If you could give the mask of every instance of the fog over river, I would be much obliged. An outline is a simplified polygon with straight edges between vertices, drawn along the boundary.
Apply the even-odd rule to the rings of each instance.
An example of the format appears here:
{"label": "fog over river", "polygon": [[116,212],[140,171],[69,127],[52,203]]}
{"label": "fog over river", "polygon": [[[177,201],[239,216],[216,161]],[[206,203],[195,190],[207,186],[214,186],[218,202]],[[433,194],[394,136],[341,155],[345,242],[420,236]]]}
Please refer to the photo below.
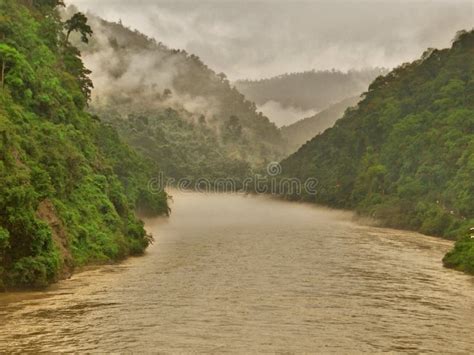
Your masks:
{"label": "fog over river", "polygon": [[147,229],[155,235],[156,242],[143,257],[129,259],[122,264],[106,266],[79,273],[44,292],[21,293],[0,295],[0,349],[20,351],[134,351],[271,352],[360,351],[467,352],[474,349],[474,277],[442,267],[441,258],[451,246],[451,242],[407,232],[363,226],[353,222],[351,214],[328,210],[313,206],[273,200],[269,198],[218,194],[174,193],[172,217],[146,220]]}

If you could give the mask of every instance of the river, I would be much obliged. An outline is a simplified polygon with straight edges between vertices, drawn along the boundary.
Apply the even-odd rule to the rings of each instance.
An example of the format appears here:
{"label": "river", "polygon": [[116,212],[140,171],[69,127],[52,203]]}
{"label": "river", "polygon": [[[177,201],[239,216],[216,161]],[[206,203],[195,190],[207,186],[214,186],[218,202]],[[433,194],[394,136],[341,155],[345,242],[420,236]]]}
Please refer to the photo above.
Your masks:
{"label": "river", "polygon": [[174,196],[172,217],[146,220],[147,229],[155,235],[156,242],[143,257],[129,259],[121,264],[100,267],[79,273],[43,292],[11,293],[0,295],[0,350],[12,351],[169,352],[351,352],[362,351],[441,352],[468,352],[474,350],[474,277],[443,268],[440,259],[451,246],[451,242],[407,232],[364,226],[355,223],[349,213],[328,210],[310,205],[276,201],[266,197],[249,197],[234,195],[179,193]]}

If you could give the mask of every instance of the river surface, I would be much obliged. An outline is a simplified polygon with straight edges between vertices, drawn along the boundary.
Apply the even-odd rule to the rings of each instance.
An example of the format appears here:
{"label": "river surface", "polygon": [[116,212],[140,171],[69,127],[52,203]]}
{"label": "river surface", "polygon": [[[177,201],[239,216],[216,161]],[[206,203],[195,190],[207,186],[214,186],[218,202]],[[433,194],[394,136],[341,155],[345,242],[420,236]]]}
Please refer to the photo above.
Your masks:
{"label": "river surface", "polygon": [[407,232],[356,225],[348,213],[327,210],[309,205],[275,201],[265,197],[181,193],[174,196],[172,217],[146,220],[147,229],[155,235],[156,242],[143,257],[129,259],[122,264],[106,266],[79,273],[43,292],[0,294],[0,350],[12,351],[169,352],[352,352],[371,351],[463,353],[474,352],[474,278],[442,267],[440,259],[451,246],[450,242]]}

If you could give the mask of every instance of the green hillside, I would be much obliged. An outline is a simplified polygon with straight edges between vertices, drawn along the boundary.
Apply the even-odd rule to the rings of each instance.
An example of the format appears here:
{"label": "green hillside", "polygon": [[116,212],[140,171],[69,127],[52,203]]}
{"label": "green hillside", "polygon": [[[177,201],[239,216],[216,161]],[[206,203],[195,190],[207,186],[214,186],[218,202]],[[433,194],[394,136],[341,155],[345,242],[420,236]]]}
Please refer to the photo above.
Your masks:
{"label": "green hillside", "polygon": [[451,49],[428,50],[420,60],[399,67],[388,74],[375,79],[356,110],[349,110],[335,126],[313,139],[282,163],[285,174],[302,178],[315,177],[319,180],[319,192],[316,196],[305,195],[304,199],[340,208],[355,209],[360,213],[381,220],[388,226],[416,230],[426,234],[459,239],[453,252],[449,253],[444,260],[445,265],[474,273],[474,240],[468,236],[468,227],[474,227],[474,31],[458,33]]}
{"label": "green hillside", "polygon": [[2,69],[0,76],[0,287],[44,286],[70,274],[76,266],[120,259],[130,254],[142,253],[150,241],[134,212],[137,208],[150,213],[168,213],[167,199],[164,193],[152,195],[147,191],[147,180],[156,173],[149,168],[150,164],[131,151],[119,138],[116,132],[85,112],[92,86],[88,71],[82,63],[79,51],[67,41],[67,31],[80,32],[85,42],[89,38],[90,30],[79,14],[64,24],[60,19],[55,7],[62,2],[51,0],[0,0],[0,65]]}
{"label": "green hillside", "polygon": [[187,120],[189,113],[176,111],[171,108],[140,112],[128,115],[124,118],[117,112],[110,108],[102,109],[92,108],[93,112],[100,116],[103,121],[108,123],[118,131],[121,137],[141,155],[160,168],[166,178],[182,179],[193,184],[199,179],[214,181],[219,178],[225,178],[242,179],[251,174],[252,167],[246,159],[251,153],[245,153],[245,142],[239,142],[233,135],[238,129],[231,126],[226,129],[226,135],[222,140],[204,121],[195,123],[191,120]]}
{"label": "green hillside", "polygon": [[[172,49],[136,31],[132,31],[121,24],[106,21],[90,15],[90,23],[95,33],[89,44],[80,46],[87,67],[92,70],[91,77],[95,84],[91,109],[117,128],[123,137],[134,147],[149,152],[148,156],[164,169],[167,175],[174,178],[188,177],[197,178],[212,176],[234,176],[237,168],[240,176],[250,169],[255,169],[265,165],[269,161],[283,158],[284,152],[280,131],[264,116],[256,111],[256,106],[231,86],[225,75],[216,73],[205,65],[198,57],[185,51]],[[139,127],[149,121],[153,129]],[[75,35],[72,40],[79,43],[79,36]],[[74,8],[68,7],[68,17]],[[136,122],[136,117],[141,117],[140,123]]]}

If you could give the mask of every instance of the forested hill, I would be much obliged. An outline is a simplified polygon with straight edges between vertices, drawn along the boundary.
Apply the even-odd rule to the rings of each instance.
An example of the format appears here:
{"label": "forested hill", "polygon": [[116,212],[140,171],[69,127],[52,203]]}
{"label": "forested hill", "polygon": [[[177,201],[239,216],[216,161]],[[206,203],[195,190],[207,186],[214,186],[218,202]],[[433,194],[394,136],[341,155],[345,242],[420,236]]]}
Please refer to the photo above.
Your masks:
{"label": "forested hill", "polygon": [[303,110],[308,110],[313,109],[317,111],[322,110],[347,98],[359,95],[366,90],[371,81],[380,75],[386,73],[386,69],[377,68],[358,71],[354,70],[343,72],[335,70],[329,71],[310,71],[297,73],[285,74],[271,78],[252,81],[253,80],[242,80],[235,83],[238,90],[251,100],[260,105],[273,101],[280,103],[284,107],[294,107]]}
{"label": "forested hill", "polygon": [[75,267],[89,263],[101,263],[122,258],[130,254],[142,253],[150,241],[144,230],[142,222],[135,217],[135,208],[150,213],[168,213],[167,200],[165,193],[151,195],[147,189],[147,181],[156,173],[149,168],[150,164],[131,151],[119,138],[114,130],[102,124],[85,111],[92,84],[81,60],[79,51],[68,42],[68,33],[78,31],[85,42],[89,38],[90,30],[83,15],[76,14],[65,22],[61,21],[56,8],[62,2],[51,0],[0,0],[0,148],[0,288],[42,286],[69,275]]}
{"label": "forested hill", "polygon": [[282,163],[285,174],[302,178],[315,177],[319,180],[320,193],[315,196],[304,196],[305,199],[340,208],[350,208],[383,221],[388,226],[413,229],[431,235],[459,238],[455,250],[445,258],[444,264],[474,273],[474,240],[468,236],[468,227],[474,227],[474,32],[459,32],[450,49],[426,51],[420,60],[399,67],[374,81],[355,111],[350,109],[335,126],[316,137]]}
{"label": "forested hill", "polygon": [[359,101],[360,97],[356,96],[341,101],[316,114],[316,115],[302,119],[290,125],[281,127],[282,136],[287,143],[287,152],[290,154],[296,151],[305,143],[316,135],[333,126],[338,119],[341,118],[346,110],[356,105]]}
{"label": "forested hill", "polygon": [[121,24],[108,22],[89,14],[89,20],[94,33],[89,45],[81,47],[86,65],[91,70],[95,88],[93,92],[92,109],[104,119],[116,126],[129,143],[154,159],[171,177],[196,177],[244,175],[251,169],[263,165],[268,161],[283,157],[282,139],[278,128],[261,114],[256,112],[255,104],[247,100],[236,89],[231,87],[224,74],[217,74],[194,55],[181,50],[174,50],[136,31],[132,31]]}

